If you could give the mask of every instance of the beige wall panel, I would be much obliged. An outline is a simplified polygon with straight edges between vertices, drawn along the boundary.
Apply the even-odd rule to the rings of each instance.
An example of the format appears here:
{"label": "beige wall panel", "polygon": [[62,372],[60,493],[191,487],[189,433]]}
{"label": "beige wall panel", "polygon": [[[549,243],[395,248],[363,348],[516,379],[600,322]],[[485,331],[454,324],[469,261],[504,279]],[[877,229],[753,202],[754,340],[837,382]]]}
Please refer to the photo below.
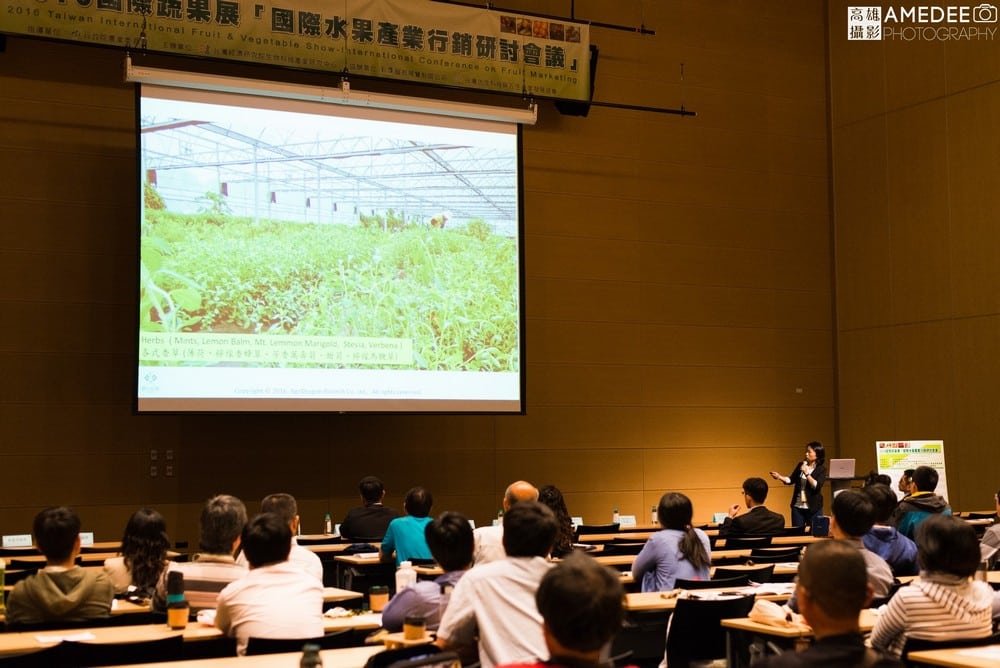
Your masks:
{"label": "beige wall panel", "polygon": [[0,403],[36,403],[50,405],[79,402],[84,400],[88,403],[115,403],[122,405],[131,401],[134,370],[130,361],[131,356],[54,354],[34,355],[0,352],[0,366],[8,378],[0,388]]}
{"label": "beige wall panel", "polygon": [[775,306],[774,325],[779,328],[800,329],[826,329],[832,327],[833,309],[832,296],[828,291],[785,290],[775,293]]}
{"label": "beige wall panel", "polygon": [[43,352],[68,352],[108,354],[127,350],[135,346],[135,341],[129,332],[136,320],[131,308],[126,309],[121,304],[37,302],[27,302],[11,300],[1,304],[10,323],[49,323],[49,327],[32,328],[12,327],[5,342],[12,350],[34,353]]}
{"label": "beige wall panel", "polygon": [[[31,252],[10,252],[0,251],[0,300],[9,301],[21,300],[88,302],[92,300],[105,303],[125,300],[120,286],[132,285],[132,278],[135,274],[133,264],[111,256],[91,256],[79,254],[62,254],[55,256]],[[58,272],[53,271],[51,262],[58,264]]]}
{"label": "beige wall panel", "polygon": [[896,327],[893,334],[894,366],[896,432],[888,438],[917,439],[943,439],[947,443],[954,429],[955,405],[950,401],[942,401],[942,397],[953,397],[956,383],[953,354],[955,349],[952,321],[920,323]]}
{"label": "beige wall panel", "polygon": [[596,493],[620,490],[639,491],[643,486],[642,467],[642,450],[615,448],[600,450],[549,450],[540,448],[532,451],[497,449],[496,478],[501,490],[514,480],[525,479],[536,485],[553,484],[565,493],[577,492]]}
{"label": "beige wall panel", "polygon": [[960,92],[990,82],[996,82],[1000,77],[1000,51],[995,40],[950,41],[945,43],[946,86],[949,94]]}
{"label": "beige wall panel", "polygon": [[[132,126],[134,122],[133,91],[123,90],[120,99],[110,94],[107,104],[95,105],[87,117],[87,125],[81,128],[80,100],[68,99],[56,101],[27,100],[19,97],[5,98],[0,94],[0,101],[4,106],[4,115],[10,119],[0,125],[0,144],[12,148],[32,150],[41,148],[65,152],[102,154],[111,148],[132,153],[136,141]],[[28,120],[44,116],[47,122],[41,125]]]}
{"label": "beige wall panel", "polygon": [[[135,199],[123,195],[118,202],[100,205],[84,202],[20,199],[5,200],[4,219],[10,223],[0,226],[0,248],[15,251],[113,257],[132,261],[136,252],[138,232],[135,228]],[[92,300],[108,300],[113,294],[94,294]],[[43,272],[45,268],[36,267],[36,271]]]}
{"label": "beige wall panel", "polygon": [[[578,156],[587,156],[603,160],[608,158],[633,159],[639,155],[639,145],[637,141],[636,116],[638,112],[609,108],[593,107],[587,117],[561,116],[554,106],[541,106],[539,111],[540,121],[535,127],[526,127],[523,131],[523,144],[525,151],[534,155],[539,165],[549,165],[556,168],[567,163],[567,155]],[[525,180],[526,189],[531,183]]]}
{"label": "beige wall panel", "polygon": [[[0,147],[0,182],[14,186],[17,199],[43,201],[51,198],[62,202],[83,201],[102,204],[121,204],[126,198],[133,198],[132,188],[127,185],[134,178],[135,160],[131,150],[124,149],[112,155],[101,155],[99,163],[95,164],[98,155],[60,150]],[[77,129],[84,134],[85,129]]]}
{"label": "beige wall panel", "polygon": [[[644,484],[647,489],[683,491],[687,490],[720,489],[731,495],[740,489],[744,479],[748,477],[763,477],[775,485],[781,485],[769,477],[768,471],[777,470],[784,475],[791,471],[802,454],[804,447],[791,448],[761,447],[753,448],[728,448],[724,450],[709,447],[692,449],[646,450],[644,464]],[[735,501],[730,501],[726,508]]]}
{"label": "beige wall panel", "polygon": [[775,326],[775,295],[773,291],[765,290],[723,288],[705,286],[655,285],[649,286],[643,285],[643,302],[649,323],[670,325],[735,326],[770,328]]}
{"label": "beige wall panel", "polygon": [[832,339],[829,331],[817,331],[667,326],[651,326],[642,327],[640,342],[642,358],[652,364],[679,364],[721,366],[832,367]]}
{"label": "beige wall panel", "polygon": [[1000,134],[986,129],[1000,127],[1000,84],[993,84],[948,97],[948,153],[949,223],[951,294],[954,312],[957,317],[997,313],[1000,309],[1000,264],[996,261],[1000,253],[1000,236],[997,232],[997,213],[1000,209],[1000,170],[996,169],[1000,148]]}
{"label": "beige wall panel", "polygon": [[891,288],[892,242],[888,220],[886,136],[885,118],[879,117],[838,128],[834,133],[834,171],[837,302],[838,327],[841,331],[889,323],[891,318],[892,292]]}
{"label": "beige wall panel", "polygon": [[[692,406],[777,406],[832,405],[832,370],[710,367],[643,367],[642,372],[642,394],[644,402],[655,405]],[[801,394],[795,391],[802,388]]]}
{"label": "beige wall panel", "polygon": [[880,115],[886,111],[885,49],[883,41],[871,41],[847,40],[848,1],[835,0],[829,3],[829,53],[830,87],[833,92],[830,101],[832,127],[836,129],[850,123]]}
{"label": "beige wall panel", "polygon": [[888,183],[889,221],[892,232],[892,259],[893,317],[896,322],[909,322],[949,316],[951,312],[950,290],[948,220],[946,104],[939,100],[888,115]]}
{"label": "beige wall panel", "polygon": [[638,200],[630,201],[606,197],[573,196],[555,193],[539,193],[525,191],[525,228],[529,239],[538,236],[548,239],[561,236],[582,237],[598,239],[633,240],[638,238],[645,219],[656,211],[650,203]]}
{"label": "beige wall panel", "polygon": [[533,328],[527,352],[529,359],[542,359],[555,363],[616,364],[641,364],[645,362],[640,345],[640,325],[634,324],[570,321],[539,321]]}
{"label": "beige wall panel", "polygon": [[136,454],[104,454],[100,456],[102,466],[92,466],[90,454],[73,453],[56,456],[11,456],[3,458],[5,471],[16,471],[17,475],[7,475],[5,490],[6,505],[16,505],[37,510],[52,505],[95,505],[133,504],[139,496],[139,474],[142,464]]}
{"label": "beige wall panel", "polygon": [[749,447],[770,447],[775,444],[802,443],[817,439],[826,442],[832,442],[832,408],[809,406],[781,407],[768,406],[760,407],[663,406],[646,408],[642,415],[644,431],[648,437],[643,446],[668,450],[674,448],[695,448],[708,447],[718,449]]}
{"label": "beige wall panel", "polygon": [[[553,279],[539,277],[530,279],[530,287],[525,298],[525,309],[527,317],[527,337],[530,345],[532,321],[542,319],[622,321],[630,322],[642,319],[645,307],[641,292],[642,288],[639,284],[613,281],[573,280]],[[530,238],[526,243],[532,243]]]}
{"label": "beige wall panel", "polygon": [[646,409],[629,406],[616,406],[604,401],[601,405],[583,407],[577,406],[542,405],[533,402],[529,396],[527,414],[523,416],[503,416],[496,419],[496,448],[503,450],[519,449],[530,450],[541,448],[553,450],[622,448],[631,449],[642,447],[649,442],[644,430]]}
{"label": "beige wall panel", "polygon": [[60,404],[44,402],[28,403],[21,401],[0,405],[0,424],[4,425],[5,436],[0,458],[10,455],[63,457],[83,453],[96,456],[143,453],[147,455],[150,448],[164,449],[174,446],[177,435],[169,419],[136,420],[132,413],[129,401],[112,404],[85,403],[81,400],[89,395],[84,387],[74,403]]}
{"label": "beige wall panel", "polygon": [[996,394],[997,380],[1000,376],[1000,316],[994,315],[988,317],[958,319],[953,322],[955,349],[955,378],[954,400],[955,414],[953,436],[945,448],[948,470],[949,490],[953,507],[970,510],[992,508],[992,496],[1000,487],[1000,459],[996,455],[996,444],[1000,434],[1000,413],[996,409]]}
{"label": "beige wall panel", "polygon": [[906,41],[895,39],[885,39],[884,44],[886,100],[887,111],[897,110],[917,104],[939,99],[945,95],[946,84],[945,69],[945,42],[937,40],[929,41],[918,40]]}
{"label": "beige wall panel", "polygon": [[584,406],[610,406],[635,405],[641,403],[642,395],[640,384],[642,368],[618,365],[571,365],[540,363],[529,362],[527,373],[527,399],[530,405],[572,404]]}
{"label": "beige wall panel", "polygon": [[598,491],[566,495],[567,508],[572,516],[583,516],[584,523],[602,524],[611,523],[614,508],[618,507],[620,514],[635,515],[638,524],[645,523],[645,519],[649,512],[649,508],[644,503],[644,497],[642,491],[632,490],[618,490],[614,491]]}
{"label": "beige wall panel", "polygon": [[639,279],[639,248],[634,242],[593,239],[580,237],[550,237],[533,235],[525,245],[526,272],[530,278],[536,276],[601,280],[623,280],[634,281]]}
{"label": "beige wall panel", "polygon": [[711,246],[701,247],[671,244],[646,244],[640,248],[641,278],[644,283],[689,284],[768,289],[790,288],[828,290],[830,283],[829,264],[825,253],[816,253],[803,257],[803,253]]}
{"label": "beige wall panel", "polygon": [[866,452],[872,448],[875,441],[892,438],[896,436],[895,421],[894,329],[880,328],[867,330],[841,331],[838,336],[839,382],[840,442],[847,456],[858,457],[859,451]]}

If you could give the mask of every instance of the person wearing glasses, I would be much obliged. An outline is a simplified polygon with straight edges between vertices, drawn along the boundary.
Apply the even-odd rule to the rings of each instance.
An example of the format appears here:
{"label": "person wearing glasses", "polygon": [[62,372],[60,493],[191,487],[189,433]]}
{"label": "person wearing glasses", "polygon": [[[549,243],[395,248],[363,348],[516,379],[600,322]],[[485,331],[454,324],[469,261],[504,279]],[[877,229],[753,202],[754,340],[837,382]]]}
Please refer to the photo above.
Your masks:
{"label": "person wearing glasses", "polygon": [[795,486],[791,502],[791,518],[793,526],[809,526],[814,516],[823,514],[823,504],[822,487],[827,477],[827,470],[825,466],[825,448],[820,442],[814,441],[807,444],[804,459],[798,463],[790,475],[786,477],[775,471],[770,471],[770,476],[786,485]]}

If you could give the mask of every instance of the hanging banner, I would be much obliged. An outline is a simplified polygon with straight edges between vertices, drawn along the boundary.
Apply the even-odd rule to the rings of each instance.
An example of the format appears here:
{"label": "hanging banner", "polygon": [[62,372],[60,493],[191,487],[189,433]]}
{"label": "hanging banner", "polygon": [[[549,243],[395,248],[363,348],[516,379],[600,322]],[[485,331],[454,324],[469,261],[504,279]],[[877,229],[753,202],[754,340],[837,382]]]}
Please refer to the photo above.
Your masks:
{"label": "hanging banner", "polygon": [[181,55],[207,57],[559,99],[588,100],[590,93],[589,25],[546,19],[527,15],[420,0],[344,0],[337,2],[317,0],[3,0],[0,32]]}
{"label": "hanging banner", "polygon": [[920,466],[929,466],[935,469],[939,475],[936,493],[947,499],[948,497],[943,440],[917,440],[913,441],[876,441],[876,454],[879,474],[888,474],[892,480],[892,488],[897,491],[897,495],[902,497],[902,493],[898,489],[898,483],[903,472],[908,469],[914,469]]}

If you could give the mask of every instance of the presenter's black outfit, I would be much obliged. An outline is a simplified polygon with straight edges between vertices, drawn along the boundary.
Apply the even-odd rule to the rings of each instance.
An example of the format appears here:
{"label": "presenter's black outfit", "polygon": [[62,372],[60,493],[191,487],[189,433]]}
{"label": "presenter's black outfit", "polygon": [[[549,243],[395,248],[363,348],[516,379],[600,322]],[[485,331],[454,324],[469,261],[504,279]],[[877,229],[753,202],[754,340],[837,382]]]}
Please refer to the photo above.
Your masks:
{"label": "presenter's black outfit", "polygon": [[791,514],[792,526],[809,526],[814,516],[823,514],[823,504],[822,487],[827,477],[827,471],[824,464],[817,464],[811,474],[815,485],[807,480],[802,471],[803,462],[800,461],[789,476],[790,482],[784,483],[794,486],[791,504]]}

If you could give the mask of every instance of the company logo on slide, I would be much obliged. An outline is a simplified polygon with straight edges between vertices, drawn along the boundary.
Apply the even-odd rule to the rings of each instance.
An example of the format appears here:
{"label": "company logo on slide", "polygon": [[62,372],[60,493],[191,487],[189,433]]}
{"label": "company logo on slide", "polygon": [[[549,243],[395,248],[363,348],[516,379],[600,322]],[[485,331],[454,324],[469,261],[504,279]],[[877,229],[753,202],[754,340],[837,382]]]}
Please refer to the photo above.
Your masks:
{"label": "company logo on slide", "polygon": [[996,37],[997,27],[988,24],[996,24],[998,20],[998,9],[996,5],[982,3],[975,5],[929,6],[925,5],[897,6],[848,6],[847,28],[849,41],[880,41],[884,40],[905,41],[992,41]]}

